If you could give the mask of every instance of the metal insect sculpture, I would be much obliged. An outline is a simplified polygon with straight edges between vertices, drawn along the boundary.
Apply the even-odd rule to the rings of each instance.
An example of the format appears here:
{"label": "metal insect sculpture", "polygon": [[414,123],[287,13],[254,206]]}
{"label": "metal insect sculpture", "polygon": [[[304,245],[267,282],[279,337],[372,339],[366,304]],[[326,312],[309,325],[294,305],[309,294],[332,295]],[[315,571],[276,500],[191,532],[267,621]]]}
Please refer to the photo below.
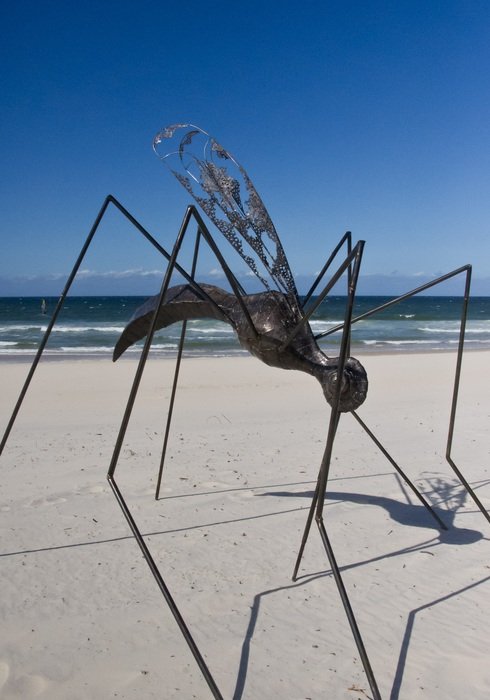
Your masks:
{"label": "metal insect sculpture", "polygon": [[[167,289],[162,300],[157,296],[151,298],[136,312],[116,345],[114,359],[118,358],[130,345],[146,336],[157,307],[158,311],[154,331],[179,321],[203,318],[213,318],[227,322],[233,327],[242,346],[267,365],[285,369],[294,369],[307,372],[319,380],[328,403],[334,405],[339,371],[338,359],[328,358],[319,348],[304,314],[291,271],[275,228],[260,198],[247,174],[228,152],[200,129],[171,126],[156,136],[154,144],[158,146],[184,128],[185,135],[180,142],[177,153],[163,156],[164,163],[177,154],[180,171],[169,165],[173,173],[189,192],[266,288],[262,293],[247,295],[237,288],[237,279],[233,280],[234,294],[214,286],[201,284],[198,289],[188,284]],[[344,360],[340,373],[342,377],[339,402],[339,411],[352,410],[360,406],[366,397],[367,387],[366,373],[358,361],[350,357]],[[205,138],[202,157],[196,156],[190,148],[198,138]],[[214,154],[220,159],[228,161],[226,169],[215,164],[211,159]],[[259,272],[258,263],[262,263],[268,276],[278,289],[273,290],[265,274]],[[244,250],[244,243],[251,247],[258,261]],[[352,257],[360,259],[360,247]],[[225,214],[227,221],[220,217],[219,213]],[[231,166],[237,173],[230,174]],[[240,174],[245,187],[240,185]]]}
{"label": "metal insect sculpture", "polygon": [[[188,207],[172,250],[168,253],[112,195],[106,198],[67,281],[28,374],[0,445],[1,455],[36,368],[78,270],[109,205],[115,206],[158,251],[168,262],[160,292],[136,311],[115,346],[114,360],[138,340],[145,339],[107,475],[111,487],[160,589],[189,646],[213,696],[222,700],[222,695],[174,600],[115,480],[115,472],[126,431],[155,332],[176,322],[183,322],[155,496],[158,500],[185,337],[187,320],[213,318],[230,324],[243,347],[267,365],[306,372],[319,381],[331,410],[324,453],[293,574],[295,581],[312,524],[315,519],[374,699],[382,699],[324,523],[323,510],[333,446],[342,413],[350,412],[442,529],[447,529],[442,520],[356,412],[366,398],[368,387],[367,375],[361,363],[350,355],[350,337],[353,324],[457,275],[465,275],[465,286],[446,452],[446,459],[489,523],[490,517],[451,457],[472,267],[465,265],[357,317],[353,313],[364,243],[360,241],[353,247],[351,233],[346,233],[332,252],[308,293],[300,296],[278,235],[264,205],[247,173],[223,147],[203,130],[187,123],[164,128],[154,139],[154,150],[250,269],[263,288],[260,293],[247,294],[227,263],[225,258],[195,206]],[[344,321],[328,331],[314,335],[308,322],[326,296],[343,276],[348,280]],[[196,282],[195,275],[201,239],[207,244],[224,272],[230,290]],[[182,243],[192,220],[198,224],[192,268],[189,272],[178,261]],[[335,332],[341,333],[338,357],[329,357],[320,349],[317,340]],[[344,245],[347,253],[322,288],[318,289]],[[174,272],[184,279],[184,284],[170,286]]]}

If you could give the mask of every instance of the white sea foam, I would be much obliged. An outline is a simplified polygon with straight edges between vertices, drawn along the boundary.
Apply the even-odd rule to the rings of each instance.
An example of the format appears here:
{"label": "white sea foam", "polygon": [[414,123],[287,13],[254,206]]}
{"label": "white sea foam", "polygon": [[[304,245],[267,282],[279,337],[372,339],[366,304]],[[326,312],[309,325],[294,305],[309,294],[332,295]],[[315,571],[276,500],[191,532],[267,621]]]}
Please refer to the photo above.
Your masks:
{"label": "white sea foam", "polygon": [[95,353],[104,353],[113,352],[113,347],[99,346],[62,346],[58,348],[50,350],[53,352],[59,352],[76,354]]}
{"label": "white sea foam", "polygon": [[229,335],[233,335],[234,333],[233,329],[228,326],[224,325],[223,327],[203,328],[195,327],[191,327],[187,329],[187,331],[199,334],[206,334],[217,333]]}
{"label": "white sea foam", "polygon": [[[486,345],[490,344],[490,339],[478,339],[466,338],[465,341],[465,345],[472,344],[486,344]],[[459,343],[459,340],[453,339],[455,340],[450,340],[449,339],[448,344],[453,344],[455,345]]]}
{"label": "white sea foam", "polygon": [[0,332],[23,331],[34,331],[32,330],[40,331],[47,328],[41,325],[36,325],[30,324],[28,325],[12,325],[0,326]]}
{"label": "white sea foam", "polygon": [[310,326],[314,327],[318,327],[333,326],[343,323],[343,321],[341,320],[310,320],[309,322]]}
{"label": "white sea foam", "polygon": [[[85,326],[63,325],[55,325],[52,330],[53,333],[82,333],[92,331],[104,333],[122,333],[124,329],[124,326],[115,326],[97,325]],[[10,332],[14,331],[18,332],[33,331],[46,332],[48,326],[46,325],[28,324],[30,325],[8,325],[0,326],[0,332]]]}
{"label": "white sea foam", "polygon": [[[117,334],[123,333],[124,327],[114,326],[55,326],[52,332],[67,333],[81,333],[93,331],[99,333],[119,333]],[[43,332],[47,331],[47,327],[42,327]]]}
{"label": "white sea foam", "polygon": [[[431,326],[419,327],[416,329],[422,332],[437,333],[445,333],[450,334],[459,333],[460,331],[459,322],[456,327],[452,328],[433,327]],[[490,326],[480,327],[476,327],[468,327],[464,330],[466,334],[473,334],[490,333]]]}
{"label": "white sea foam", "polygon": [[405,340],[386,340],[380,341],[384,344],[397,345],[404,345],[408,344],[415,345],[430,345],[434,344],[434,341],[428,340],[419,340],[407,339]]}

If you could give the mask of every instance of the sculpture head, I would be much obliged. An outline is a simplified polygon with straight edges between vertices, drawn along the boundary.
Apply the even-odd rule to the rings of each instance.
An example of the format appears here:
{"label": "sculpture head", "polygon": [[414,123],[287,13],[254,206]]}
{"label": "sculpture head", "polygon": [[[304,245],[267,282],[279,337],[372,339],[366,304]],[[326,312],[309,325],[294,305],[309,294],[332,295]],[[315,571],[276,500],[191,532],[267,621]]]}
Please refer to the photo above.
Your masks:
{"label": "sculpture head", "polygon": [[[354,358],[350,357],[346,359],[341,382],[339,409],[342,412],[347,412],[355,410],[363,403],[366,397],[368,388],[368,381],[366,371],[359,361]],[[323,367],[317,376],[322,386],[325,398],[330,405],[334,405],[337,392],[338,370],[338,366],[336,358],[329,358],[327,365]]]}

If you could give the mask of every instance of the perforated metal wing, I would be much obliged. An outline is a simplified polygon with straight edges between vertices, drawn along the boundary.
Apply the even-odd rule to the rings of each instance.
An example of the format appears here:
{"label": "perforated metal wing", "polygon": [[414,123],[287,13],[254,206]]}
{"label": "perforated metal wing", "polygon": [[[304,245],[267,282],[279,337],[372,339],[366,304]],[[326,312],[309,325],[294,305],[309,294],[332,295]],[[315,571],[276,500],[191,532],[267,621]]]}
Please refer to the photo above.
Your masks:
{"label": "perforated metal wing", "polygon": [[270,290],[272,285],[287,296],[290,304],[299,309],[299,299],[294,279],[278,235],[270,217],[258,193],[243,167],[212,137],[200,128],[190,124],[175,124],[162,129],[154,138],[153,147],[158,157],[162,160],[242,258],[266,289]]}

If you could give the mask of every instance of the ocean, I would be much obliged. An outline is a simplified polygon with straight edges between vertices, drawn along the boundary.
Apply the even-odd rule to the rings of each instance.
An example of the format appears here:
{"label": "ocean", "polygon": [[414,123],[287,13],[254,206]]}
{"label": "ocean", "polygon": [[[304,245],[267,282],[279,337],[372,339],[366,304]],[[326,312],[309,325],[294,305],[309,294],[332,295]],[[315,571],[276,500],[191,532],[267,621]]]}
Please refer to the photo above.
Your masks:
{"label": "ocean", "polygon": [[[352,353],[426,351],[443,351],[457,348],[462,301],[460,297],[415,296],[354,325],[352,333]],[[145,297],[128,296],[84,297],[69,296],[53,330],[45,352],[50,357],[110,356],[117,339],[136,308],[145,301]],[[4,297],[0,299],[0,358],[31,357],[36,352],[57,303],[58,298],[45,298],[45,310],[40,297],[19,298]],[[211,320],[189,321],[185,351],[185,355],[198,356],[239,355],[247,354],[239,345],[231,328],[227,324]],[[490,297],[474,297],[470,301],[465,342],[465,349],[490,349]],[[319,307],[311,321],[313,332],[320,333],[340,323],[345,309],[345,297],[328,297]],[[180,335],[180,324],[176,324],[155,334],[152,353],[162,356],[175,356]],[[362,296],[357,298],[354,313],[357,316],[388,301],[392,297]],[[336,333],[321,339],[320,344],[327,354],[336,355],[341,336]],[[126,352],[130,356],[140,351],[140,346],[135,346]]]}

